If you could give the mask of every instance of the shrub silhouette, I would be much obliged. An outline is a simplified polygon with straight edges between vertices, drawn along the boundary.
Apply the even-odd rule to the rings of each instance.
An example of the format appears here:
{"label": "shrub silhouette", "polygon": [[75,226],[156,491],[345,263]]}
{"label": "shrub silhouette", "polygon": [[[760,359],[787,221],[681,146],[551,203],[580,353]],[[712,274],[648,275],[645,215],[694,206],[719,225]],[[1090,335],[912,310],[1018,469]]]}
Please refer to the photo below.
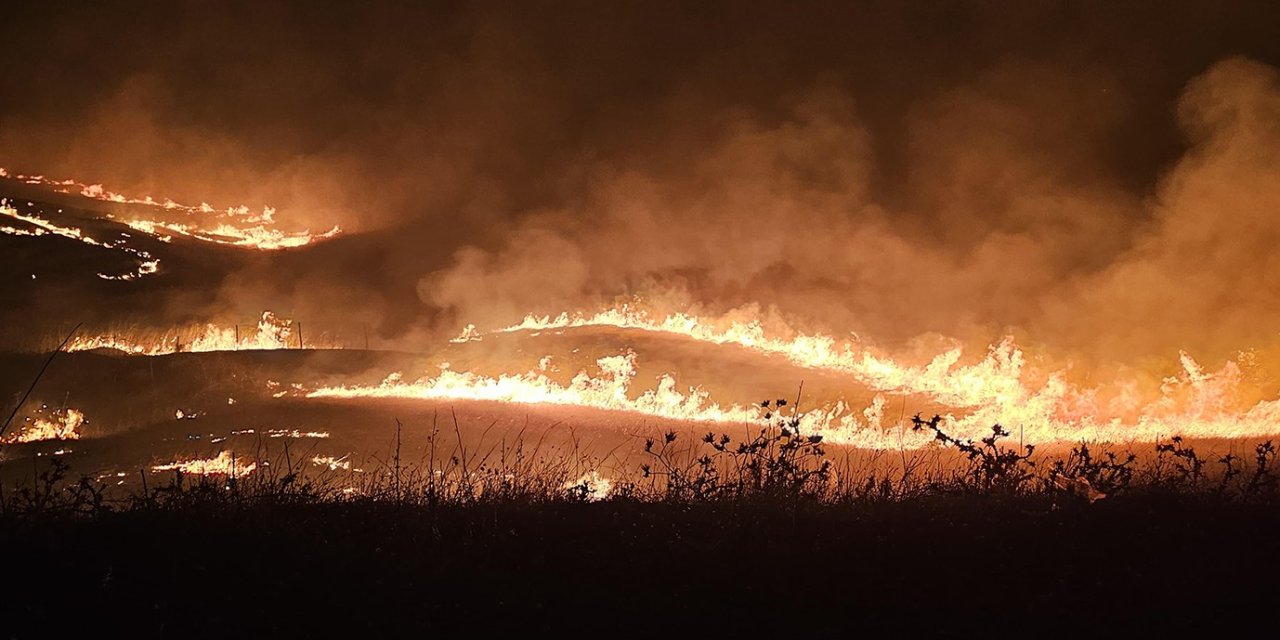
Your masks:
{"label": "shrub silhouette", "polygon": [[1035,476],[1035,463],[1030,460],[1035,450],[1035,445],[1026,445],[1021,452],[1001,446],[1000,441],[1011,435],[999,423],[993,426],[990,435],[976,442],[951,436],[941,428],[942,418],[936,415],[926,421],[918,414],[912,417],[912,431],[927,431],[934,434],[934,439],[945,446],[954,447],[968,458],[969,466],[958,485],[965,490],[1006,493],[1018,493],[1024,491]]}
{"label": "shrub silhouette", "polygon": [[1081,443],[1072,449],[1066,458],[1054,460],[1050,466],[1050,478],[1053,482],[1054,486],[1092,501],[1127,491],[1130,487],[1133,480],[1137,455],[1130,451],[1122,454],[1107,450],[1102,451],[1101,456],[1096,456],[1086,443]]}
{"label": "shrub silhouette", "polygon": [[18,487],[10,499],[0,502],[0,509],[5,515],[24,516],[53,516],[66,515],[95,517],[106,510],[105,485],[95,482],[87,476],[82,476],[72,482],[68,481],[69,465],[60,458],[53,458],[44,470],[35,475],[31,484]]}
{"label": "shrub silhouette", "polygon": [[[580,447],[575,435],[567,448],[544,449],[542,440],[527,442],[522,431],[511,441],[462,446],[462,429],[455,416],[452,438],[432,425],[422,463],[402,461],[398,447],[383,461],[375,457],[343,473],[330,468],[318,472],[294,457],[287,445],[273,457],[263,446],[244,462],[255,465],[251,473],[235,475],[140,474],[143,486],[120,497],[90,477],[71,478],[67,462],[57,458],[14,490],[0,493],[0,512],[6,517],[95,517],[114,510],[214,511],[264,505],[351,503],[390,503],[428,509],[479,504],[539,504],[629,501],[684,504],[726,502],[771,505],[788,509],[803,504],[856,505],[954,495],[1096,500],[1152,492],[1210,496],[1223,500],[1275,501],[1280,495],[1276,445],[1271,441],[1256,444],[1251,459],[1232,454],[1204,457],[1180,436],[1156,444],[1145,460],[1132,450],[1080,443],[1059,457],[1038,457],[1035,445],[1009,446],[1010,432],[995,424],[988,435],[975,441],[950,434],[942,417],[911,417],[912,431],[931,434],[936,445],[910,454],[902,450],[900,475],[875,452],[867,464],[854,464],[848,449],[829,446],[821,434],[807,431],[802,415],[783,399],[761,401],[761,421],[739,437],[713,431],[696,438],[670,430],[644,440],[638,472],[614,469],[608,494],[594,490],[608,457],[594,457]],[[843,462],[830,456],[833,450],[843,452]]]}
{"label": "shrub silhouette", "polygon": [[765,424],[749,439],[736,442],[727,434],[706,433],[701,439],[702,451],[691,462],[681,463],[681,455],[690,453],[675,446],[679,436],[673,431],[666,432],[660,439],[647,439],[643,450],[652,460],[640,467],[644,478],[664,480],[661,486],[651,485],[660,499],[676,501],[698,501],[747,497],[784,499],[799,498],[820,499],[829,494],[832,466],[826,455],[821,434],[802,434],[800,416],[794,412],[787,417],[780,414],[787,401],[780,399],[762,401]]}

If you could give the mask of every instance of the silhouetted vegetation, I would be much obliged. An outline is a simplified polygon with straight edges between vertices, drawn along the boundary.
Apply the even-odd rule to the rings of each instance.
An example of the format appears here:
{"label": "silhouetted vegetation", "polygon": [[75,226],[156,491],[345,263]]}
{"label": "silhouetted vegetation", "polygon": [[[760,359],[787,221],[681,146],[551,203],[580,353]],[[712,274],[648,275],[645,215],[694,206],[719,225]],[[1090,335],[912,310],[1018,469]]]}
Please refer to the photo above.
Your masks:
{"label": "silhouetted vegetation", "polygon": [[811,433],[781,400],[762,403],[768,417],[754,430],[738,437],[712,431],[697,439],[669,431],[641,441],[642,458],[633,476],[606,478],[596,473],[604,461],[573,449],[552,455],[519,438],[476,453],[433,428],[425,461],[408,465],[396,449],[384,464],[365,469],[315,471],[286,448],[273,457],[259,456],[252,471],[217,475],[141,472],[137,487],[121,495],[54,458],[27,483],[4,492],[0,537],[15,590],[0,601],[0,612],[11,637],[29,637],[68,620],[67,607],[82,613],[85,627],[141,636],[270,635],[593,628],[726,633],[937,630],[932,621],[952,626],[989,606],[1004,625],[1052,620],[1056,629],[1105,621],[1110,628],[1175,626],[1192,611],[1249,610],[1270,594],[1259,561],[1280,550],[1275,446],[1259,443],[1251,456],[1206,456],[1180,437],[1157,443],[1149,454],[1082,443],[1054,454],[1015,442],[1001,425],[977,441],[952,436],[940,418],[912,418],[911,428],[935,436],[937,458],[883,457],[862,463]]}
{"label": "silhouetted vegetation", "polygon": [[261,449],[239,472],[198,474],[141,472],[141,485],[122,494],[90,476],[74,478],[68,465],[56,456],[27,482],[0,496],[0,510],[9,518],[78,516],[93,518],[111,512],[227,507],[246,504],[379,503],[426,507],[503,503],[535,504],[608,501],[687,504],[745,502],[792,508],[802,504],[841,505],[959,496],[993,500],[1013,498],[1096,501],[1115,496],[1156,494],[1207,495],[1225,501],[1268,502],[1276,500],[1280,482],[1276,469],[1277,449],[1271,440],[1256,445],[1253,456],[1203,456],[1180,436],[1154,444],[1144,460],[1131,447],[1121,450],[1083,442],[1053,455],[1039,455],[1034,444],[1009,445],[1010,431],[994,424],[989,435],[975,441],[950,435],[939,416],[911,418],[912,430],[933,434],[937,452],[952,452],[954,458],[925,467],[904,452],[901,464],[851,464],[847,449],[834,456],[820,434],[802,432],[799,415],[782,415],[785,399],[761,403],[767,416],[758,430],[740,438],[712,431],[692,441],[671,430],[643,440],[643,460],[632,473],[616,468],[623,477],[609,478],[598,474],[605,461],[579,450],[576,441],[570,451],[542,451],[540,442],[531,446],[520,437],[491,446],[480,455],[467,450],[455,423],[456,440],[446,442],[438,428],[429,432],[427,452],[420,463],[404,463],[397,448],[386,462],[375,459],[374,469],[315,470],[304,460],[293,458],[288,446],[272,458]]}

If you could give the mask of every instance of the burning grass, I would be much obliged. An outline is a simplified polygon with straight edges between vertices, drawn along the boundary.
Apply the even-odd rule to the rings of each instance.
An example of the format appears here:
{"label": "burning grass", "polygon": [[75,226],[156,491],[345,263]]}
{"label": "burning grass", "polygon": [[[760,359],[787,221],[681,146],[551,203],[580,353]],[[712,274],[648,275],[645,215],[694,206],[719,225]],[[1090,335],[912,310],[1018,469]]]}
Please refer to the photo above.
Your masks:
{"label": "burning grass", "polygon": [[[0,180],[7,179],[65,194],[74,194],[96,201],[134,206],[137,212],[122,221],[125,225],[165,242],[170,242],[174,234],[205,242],[247,249],[269,251],[301,247],[329,239],[341,234],[342,230],[336,226],[325,232],[313,234],[309,231],[287,232],[276,228],[275,209],[267,205],[258,213],[243,205],[220,210],[204,202],[197,205],[180,204],[168,198],[132,197],[113,192],[99,184],[89,184],[70,179],[53,179],[40,175],[12,174],[0,167]],[[154,271],[138,273],[144,275]]]}
{"label": "burning grass", "polygon": [[21,212],[6,199],[0,199],[0,215],[17,221],[26,227],[20,228],[0,224],[0,233],[17,236],[38,237],[51,234],[105,250],[127,254],[137,263],[137,267],[131,271],[110,274],[99,272],[97,277],[107,280],[118,280],[129,281],[144,277],[158,272],[160,261],[145,250],[130,246],[128,234],[121,233],[119,237],[103,240],[96,239],[87,235],[79,228],[59,225],[42,217],[36,212]]}
{"label": "burning grass", "polygon": [[[588,450],[574,434],[563,444],[544,446],[545,433],[531,443],[522,432],[492,441],[467,441],[455,415],[451,432],[434,422],[424,441],[409,444],[422,452],[418,461],[403,458],[402,426],[396,422],[394,446],[386,456],[375,455],[360,460],[308,450],[299,456],[294,438],[327,439],[328,433],[269,430],[258,436],[256,450],[244,454],[226,448],[213,455],[151,465],[140,471],[141,486],[122,493],[89,480],[103,495],[97,506],[105,511],[163,507],[171,501],[208,500],[231,503],[283,500],[321,504],[366,502],[429,506],[508,502],[540,505],[587,500],[698,505],[767,503],[790,507],[801,504],[829,507],[930,500],[957,496],[1089,504],[1125,496],[1173,495],[1206,496],[1227,502],[1273,503],[1280,499],[1280,473],[1274,441],[1260,442],[1246,453],[1203,454],[1180,436],[1150,445],[1113,446],[1084,443],[1043,454],[1035,445],[1015,441],[1009,431],[996,424],[985,437],[970,440],[950,434],[942,417],[912,417],[910,430],[935,442],[919,450],[867,451],[829,444],[820,432],[807,431],[802,417],[781,399],[762,402],[765,417],[757,429],[738,436],[712,431],[696,438],[672,430],[654,434],[629,452],[620,446],[602,455]],[[62,494],[55,481],[42,499],[0,503],[7,515],[22,515],[31,504],[58,505]],[[65,462],[55,461],[50,468],[59,482],[69,476]],[[99,479],[126,475],[106,472]]]}
{"label": "burning grass", "polygon": [[77,336],[66,347],[69,352],[109,349],[133,355],[157,356],[182,352],[202,352],[248,350],[274,350],[304,347],[293,321],[281,318],[269,310],[263,312],[256,326],[220,326],[209,323],[195,330],[160,332],[145,332],[137,329],[105,334]]}
{"label": "burning grass", "polygon": [[1161,443],[1151,451],[1107,451],[1081,444],[1060,456],[1017,444],[998,426],[978,442],[950,436],[940,419],[915,417],[913,428],[936,439],[933,453],[861,460],[805,431],[783,401],[770,401],[768,420],[746,439],[712,432],[699,439],[662,432],[641,443],[644,464],[634,476],[620,475],[614,454],[594,455],[573,444],[555,450],[519,437],[487,448],[464,447],[460,427],[430,430],[427,445],[435,455],[407,463],[400,425],[387,457],[362,463],[280,447],[245,460],[141,473],[142,486],[119,497],[89,478],[72,481],[65,461],[53,459],[32,481],[5,493],[0,544],[25,551],[8,559],[34,593],[59,593],[55,600],[11,597],[0,600],[0,614],[19,637],[64,618],[68,601],[94,625],[143,635],[200,634],[212,615],[224,626],[280,635],[378,634],[590,628],[737,634],[931,631],[981,615],[1014,629],[1051,619],[1056,628],[1140,626],[1146,632],[1248,611],[1265,601],[1269,579],[1256,561],[1280,550],[1276,449],[1262,442],[1250,458],[1204,456],[1179,438]]}
{"label": "burning grass", "polygon": [[74,408],[50,408],[42,405],[34,417],[27,417],[15,433],[0,440],[4,443],[24,443],[48,441],[77,440],[82,436],[82,428],[86,421],[84,413]]}

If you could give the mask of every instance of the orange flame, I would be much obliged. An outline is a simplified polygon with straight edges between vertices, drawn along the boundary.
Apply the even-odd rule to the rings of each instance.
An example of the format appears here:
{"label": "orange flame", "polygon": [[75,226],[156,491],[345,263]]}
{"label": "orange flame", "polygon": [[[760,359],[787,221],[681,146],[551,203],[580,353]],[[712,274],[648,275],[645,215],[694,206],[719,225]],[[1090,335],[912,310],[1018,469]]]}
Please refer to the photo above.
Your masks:
{"label": "orange flame", "polygon": [[[665,333],[715,345],[732,344],[767,355],[780,356],[798,367],[842,373],[880,394],[861,412],[842,402],[806,413],[801,427],[826,434],[830,441],[874,448],[919,447],[929,442],[923,435],[904,433],[899,424],[883,424],[884,393],[916,395],[957,410],[944,416],[948,430],[962,437],[982,437],[994,423],[1021,430],[1028,441],[1149,441],[1173,435],[1214,438],[1266,437],[1280,433],[1280,400],[1265,400],[1242,406],[1240,366],[1229,362],[1217,373],[1208,373],[1186,353],[1180,354],[1182,372],[1165,380],[1157,398],[1141,398],[1123,388],[1082,388],[1069,382],[1064,371],[1050,371],[1031,380],[1023,351],[1010,336],[988,348],[987,356],[975,364],[959,366],[963,348],[956,346],[937,355],[925,366],[908,366],[870,350],[851,340],[839,341],[831,336],[796,333],[789,339],[770,337],[758,321],[729,323],[678,313],[656,320],[643,311],[624,305],[591,315],[564,313],[556,317],[528,315],[521,323],[500,329],[496,332],[560,330],[596,326]],[[718,415],[692,410],[665,414],[691,420],[719,420]],[[483,335],[470,325],[456,341],[481,340]],[[494,384],[484,380],[470,380],[478,390],[470,396],[481,400],[489,394],[478,391]],[[740,406],[718,411],[736,420],[744,418]],[[586,397],[581,404],[611,408]],[[441,382],[428,383],[430,393]]]}
{"label": "orange flame", "polygon": [[223,219],[207,227],[192,220],[181,222],[143,217],[121,220],[125,225],[168,242],[174,233],[202,241],[236,247],[263,250],[272,250],[299,247],[335,237],[342,232],[337,225],[322,233],[312,234],[309,230],[293,233],[284,232],[274,228],[276,209],[266,205],[259,214],[244,205],[220,210],[204,202],[198,205],[184,205],[167,198],[157,200],[149,195],[139,198],[128,197],[104,188],[101,184],[88,184],[73,180],[53,180],[40,175],[12,174],[0,167],[0,177],[48,188],[58,193],[73,194],[104,202],[143,206],[169,214],[178,213],[205,218],[213,216]]}
{"label": "orange flame", "polygon": [[0,199],[0,214],[26,223],[34,228],[22,229],[9,226],[0,226],[0,232],[11,235],[37,237],[51,234],[81,242],[85,244],[106,249],[119,251],[129,254],[139,261],[139,265],[135,271],[117,275],[98,273],[98,277],[109,280],[131,280],[159,272],[159,261],[147,251],[128,246],[125,239],[114,241],[100,241],[84,234],[80,228],[61,226],[35,215],[23,214],[9,204],[8,199]]}
{"label": "orange flame", "polygon": [[224,450],[215,457],[211,458],[187,460],[152,466],[153,471],[179,471],[186,474],[203,475],[222,475],[236,477],[242,477],[251,473],[257,468],[257,464],[253,462],[246,463],[237,460],[231,452]]}
{"label": "orange flame", "polygon": [[5,439],[5,443],[23,443],[54,440],[77,440],[81,438],[81,428],[86,422],[84,412],[69,408],[61,410],[53,410],[48,417],[37,417],[33,419],[29,419],[22,430]]}
{"label": "orange flame", "polygon": [[317,466],[324,467],[331,471],[344,470],[350,470],[352,465],[347,456],[340,457],[316,455],[311,458],[311,462]]}
{"label": "orange flame", "polygon": [[568,491],[581,491],[586,500],[593,502],[606,499],[613,490],[614,484],[612,480],[598,473],[598,471],[593,470],[584,474],[576,480],[564,484],[562,488]]}
{"label": "orange flame", "polygon": [[165,355],[181,352],[203,352],[245,350],[273,350],[299,347],[291,321],[281,318],[270,311],[264,311],[258,324],[256,332],[246,332],[242,335],[238,335],[236,328],[211,324],[206,325],[197,335],[184,341],[181,336],[171,333],[147,337],[109,334],[77,337],[65,348],[69,351],[85,351],[97,349],[112,349],[131,354],[152,356]]}
{"label": "orange flame", "polygon": [[494,378],[467,372],[456,372],[442,365],[440,375],[405,383],[400,374],[391,374],[378,386],[329,387],[313,390],[306,395],[312,398],[391,398],[464,399],[533,404],[567,405],[628,412],[674,419],[725,422],[755,421],[759,413],[755,408],[724,407],[708,401],[708,393],[695,387],[684,393],[678,390],[676,381],[669,375],[660,376],[657,387],[632,399],[628,394],[635,372],[635,354],[630,352],[620,355],[597,359],[599,374],[596,378],[584,371],[577,374],[568,385],[563,385],[549,378],[539,370],[520,375],[504,375]]}

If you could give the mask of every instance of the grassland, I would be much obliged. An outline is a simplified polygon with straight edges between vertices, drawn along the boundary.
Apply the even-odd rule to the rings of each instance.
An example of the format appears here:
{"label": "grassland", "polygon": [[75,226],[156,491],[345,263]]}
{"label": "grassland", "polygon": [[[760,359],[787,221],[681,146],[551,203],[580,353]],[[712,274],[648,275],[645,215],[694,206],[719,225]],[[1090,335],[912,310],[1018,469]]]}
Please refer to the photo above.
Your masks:
{"label": "grassland", "polygon": [[347,476],[305,473],[287,461],[239,477],[158,475],[143,489],[121,496],[53,461],[25,485],[7,488],[0,525],[6,580],[0,611],[7,638],[83,633],[141,637],[323,637],[453,633],[522,634],[543,630],[582,636],[797,635],[846,637],[867,634],[1007,635],[1218,630],[1239,623],[1263,623],[1276,591],[1272,560],[1280,550],[1280,514],[1274,447],[1264,442],[1247,458],[1203,456],[1181,441],[1168,441],[1144,453],[1080,448],[1048,456],[1008,442],[1000,429],[978,442],[952,440],[931,420],[918,418],[916,429],[932,430],[957,463],[946,469],[851,470],[823,443],[776,419],[747,441],[710,434],[695,443],[669,432],[644,443],[646,465],[633,477],[615,480],[609,491],[575,476],[579,466],[515,451],[498,461],[455,450],[441,466],[406,465],[394,452],[356,487]]}

